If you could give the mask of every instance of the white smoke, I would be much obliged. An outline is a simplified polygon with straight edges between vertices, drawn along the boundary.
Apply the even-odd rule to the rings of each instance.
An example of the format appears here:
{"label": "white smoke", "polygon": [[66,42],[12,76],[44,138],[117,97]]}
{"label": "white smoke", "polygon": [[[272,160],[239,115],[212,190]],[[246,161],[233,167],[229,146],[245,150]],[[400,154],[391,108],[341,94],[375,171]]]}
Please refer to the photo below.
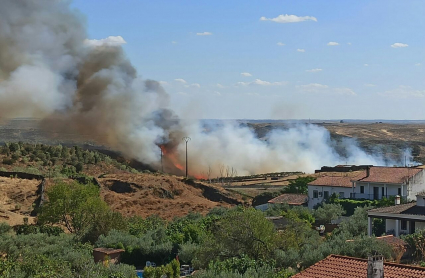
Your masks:
{"label": "white smoke", "polygon": [[302,171],[311,172],[319,166],[349,163],[382,165],[387,162],[380,157],[368,155],[351,142],[342,143],[347,155],[343,157],[336,152],[329,134],[325,129],[315,126],[300,126],[281,131],[273,131],[266,141],[260,140],[250,129],[231,124],[205,130],[201,124],[180,121],[169,108],[169,97],[158,82],[151,80],[143,80],[125,56],[121,47],[126,41],[120,36],[99,40],[88,40],[84,26],[84,20],[80,14],[69,7],[69,1],[47,0],[1,0],[0,19],[0,120],[15,117],[37,117],[42,119],[42,127],[57,132],[91,135],[93,141],[110,146],[130,157],[160,169],[161,159],[159,146],[164,146],[168,160],[165,170],[176,173],[183,173],[174,166],[185,162],[185,145],[180,139],[184,136],[190,136],[189,149],[189,165],[192,174],[200,174],[210,167],[216,175],[220,167],[232,167],[242,174],[281,171]]}
{"label": "white smoke", "polygon": [[[324,165],[331,166],[342,164],[358,165],[362,164],[373,165],[390,165],[399,164],[399,160],[389,160],[382,154],[369,154],[362,150],[353,139],[346,139],[339,142],[338,148],[345,150],[345,155],[340,155],[336,150],[336,142],[331,139],[329,131],[322,127],[315,125],[297,125],[284,130],[273,130],[267,137],[267,141],[258,139],[251,129],[234,124],[227,123],[223,126],[205,132],[199,124],[185,125],[186,133],[190,135],[192,139],[189,144],[189,161],[194,160],[190,165],[195,173],[205,173],[210,166],[215,177],[218,173],[220,166],[235,168],[240,176],[257,173],[288,171],[302,171],[310,173]],[[185,150],[184,146],[180,144],[179,153],[183,160]]]}

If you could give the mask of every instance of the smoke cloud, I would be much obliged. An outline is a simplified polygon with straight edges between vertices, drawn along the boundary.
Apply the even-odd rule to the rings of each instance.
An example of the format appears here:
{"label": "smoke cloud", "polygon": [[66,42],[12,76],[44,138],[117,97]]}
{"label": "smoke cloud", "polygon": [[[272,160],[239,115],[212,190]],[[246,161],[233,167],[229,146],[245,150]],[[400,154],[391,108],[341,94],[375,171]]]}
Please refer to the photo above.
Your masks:
{"label": "smoke cloud", "polygon": [[49,0],[2,0],[0,12],[0,120],[16,117],[34,117],[42,119],[41,127],[58,132],[90,135],[94,142],[106,145],[155,168],[161,169],[160,147],[164,154],[164,170],[174,173],[182,173],[185,159],[185,145],[181,138],[189,135],[192,139],[189,143],[189,165],[192,174],[200,174],[210,167],[215,176],[222,165],[232,167],[242,174],[281,171],[303,171],[310,172],[323,165],[332,165],[341,163],[381,165],[388,162],[381,158],[368,155],[350,141],[343,144],[347,155],[343,157],[338,154],[328,132],[323,128],[315,126],[299,126],[283,131],[275,131],[268,135],[268,141],[259,140],[250,129],[233,124],[206,128],[201,123],[182,121],[169,108],[169,97],[158,82],[141,78],[126,57],[121,46],[125,41],[121,36],[114,36],[101,40],[89,40],[86,33],[84,16],[69,7],[69,1]]}

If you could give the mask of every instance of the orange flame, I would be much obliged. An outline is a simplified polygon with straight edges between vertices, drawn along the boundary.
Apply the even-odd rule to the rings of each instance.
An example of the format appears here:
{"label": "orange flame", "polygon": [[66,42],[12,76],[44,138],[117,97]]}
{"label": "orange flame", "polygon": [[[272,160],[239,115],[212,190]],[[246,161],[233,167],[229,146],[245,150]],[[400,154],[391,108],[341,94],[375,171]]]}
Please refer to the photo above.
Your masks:
{"label": "orange flame", "polygon": [[[164,145],[159,145],[160,149],[162,150],[163,158],[165,158],[166,162],[172,165],[177,169],[181,171],[182,172],[178,174],[183,174],[185,170],[185,169],[184,165],[180,163],[178,156],[177,157],[176,153],[169,149]],[[204,180],[208,178],[203,174],[196,174],[192,176],[195,177],[193,178],[200,180]]]}
{"label": "orange flame", "polygon": [[159,147],[161,148],[163,156],[173,165],[178,169],[182,171],[184,170],[184,166],[180,164],[180,163],[175,153],[169,151],[164,145],[160,145]]}

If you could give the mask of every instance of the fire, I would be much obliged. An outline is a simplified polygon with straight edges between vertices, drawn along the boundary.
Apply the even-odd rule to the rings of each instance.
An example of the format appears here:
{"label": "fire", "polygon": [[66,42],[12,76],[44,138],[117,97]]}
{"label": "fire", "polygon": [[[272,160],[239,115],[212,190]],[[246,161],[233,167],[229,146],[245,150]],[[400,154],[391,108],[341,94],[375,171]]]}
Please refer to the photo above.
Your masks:
{"label": "fire", "polygon": [[195,174],[194,177],[195,179],[200,180],[206,180],[207,178],[205,175],[201,174]]}
{"label": "fire", "polygon": [[[180,162],[176,152],[173,151],[173,148],[170,148],[163,144],[159,146],[162,151],[163,159],[165,169],[163,170],[167,171],[167,170],[171,172],[178,172],[178,174],[183,175],[185,172],[185,165]],[[193,176],[194,178],[199,180],[203,180],[207,179],[206,175],[204,174],[194,174]],[[180,171],[175,171],[178,170]]]}
{"label": "fire", "polygon": [[165,145],[159,145],[159,146],[162,151],[163,156],[167,162],[167,163],[171,163],[173,166],[181,171],[184,171],[185,167],[181,164],[180,164],[179,160],[175,152],[173,152],[168,149],[167,149]]}

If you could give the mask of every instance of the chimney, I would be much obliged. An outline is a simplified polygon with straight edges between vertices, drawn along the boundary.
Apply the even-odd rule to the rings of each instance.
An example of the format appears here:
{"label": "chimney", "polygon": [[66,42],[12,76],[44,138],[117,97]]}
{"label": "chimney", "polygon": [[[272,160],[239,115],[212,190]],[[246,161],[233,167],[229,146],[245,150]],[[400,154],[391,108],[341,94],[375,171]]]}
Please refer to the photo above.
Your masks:
{"label": "chimney", "polygon": [[384,260],[382,255],[375,254],[377,255],[370,255],[368,258],[367,274],[367,278],[384,278]]}
{"label": "chimney", "polygon": [[370,175],[370,166],[367,166],[366,169],[366,177],[369,177]]}
{"label": "chimney", "polygon": [[400,201],[401,199],[400,195],[396,195],[395,198],[395,205],[400,205]]}

